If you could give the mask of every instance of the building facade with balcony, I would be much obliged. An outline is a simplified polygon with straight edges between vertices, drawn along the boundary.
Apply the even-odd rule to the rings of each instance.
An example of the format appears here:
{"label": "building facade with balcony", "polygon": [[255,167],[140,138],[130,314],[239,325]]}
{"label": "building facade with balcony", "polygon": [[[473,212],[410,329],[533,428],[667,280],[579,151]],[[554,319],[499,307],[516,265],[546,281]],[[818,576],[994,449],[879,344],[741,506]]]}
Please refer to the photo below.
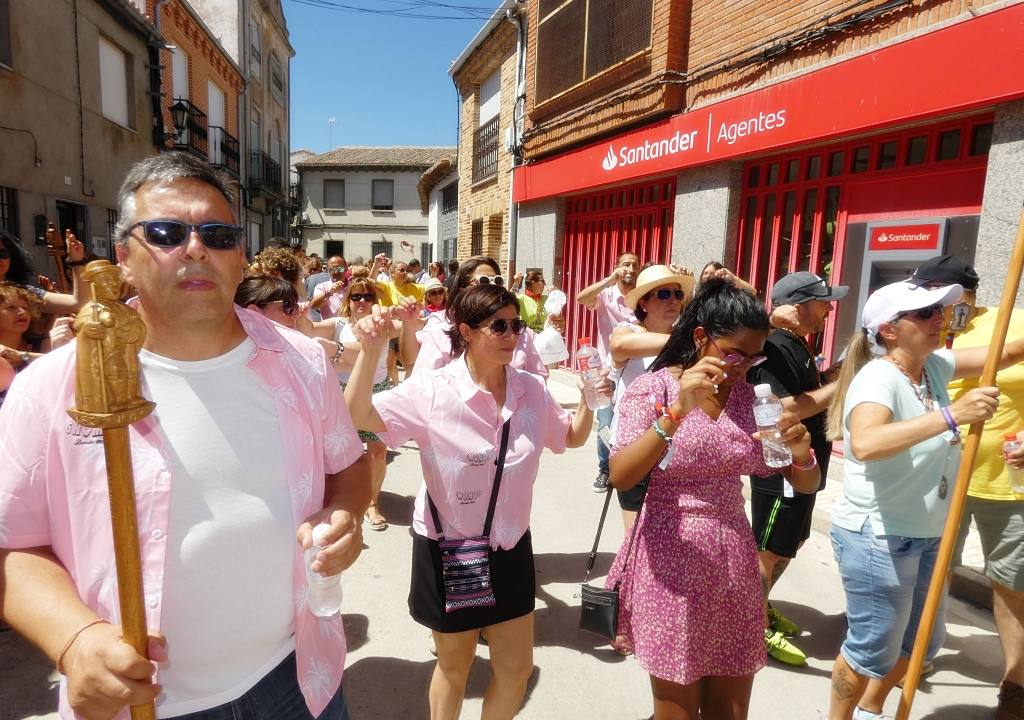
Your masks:
{"label": "building facade with balcony", "polygon": [[[514,197],[519,211],[517,265],[543,267],[570,296],[608,273],[620,251],[635,250],[643,261],[675,261],[699,271],[708,260],[723,260],[768,296],[774,282],[787,272],[804,268],[851,287],[851,301],[843,302],[815,343],[829,357],[837,356],[852,331],[867,294],[881,283],[905,276],[925,258],[945,252],[959,253],[992,282],[982,288],[982,302],[995,302],[1024,196],[1024,79],[1004,69],[1024,64],[1024,2],[985,0],[966,6],[960,0],[839,2],[722,3],[709,0],[529,1],[527,23],[527,93],[522,165],[514,172]],[[592,334],[594,314],[569,303],[569,339]]]}
{"label": "building facade with balcony", "polygon": [[449,72],[458,89],[460,101],[458,172],[457,258],[463,260],[473,255],[487,255],[496,259],[505,272],[511,273],[509,250],[513,219],[510,213],[510,193],[514,155],[514,131],[518,80],[520,73],[519,36],[525,4],[514,0],[505,0],[451,66]]}
{"label": "building facade with balcony", "polygon": [[434,250],[429,241],[428,219],[422,207],[419,186],[423,173],[446,159],[450,164],[455,155],[455,147],[340,147],[297,163],[301,200],[298,226],[306,251],[326,258],[336,254],[351,260],[361,256],[367,263],[376,254],[383,253],[397,260],[417,258],[425,265],[434,258]]}
{"label": "building facade with balcony", "polygon": [[290,62],[295,52],[290,44],[288,27],[280,0],[189,0],[196,11],[219,38],[230,56],[241,70],[246,82],[245,89],[239,100],[239,121],[241,148],[242,217],[252,252],[259,251],[269,240],[288,240],[292,208],[289,195],[290,79]]}
{"label": "building facade with balcony", "polygon": [[459,179],[454,160],[446,157],[424,172],[418,184],[418,189],[422,212],[428,217],[428,242],[433,250],[431,259],[443,262],[445,269],[449,260],[458,259],[458,207]]}
{"label": "building facade with balcony", "polygon": [[112,257],[112,240],[117,217],[116,191],[131,165],[154,152],[154,145],[159,143],[159,123],[155,124],[154,93],[159,86],[149,70],[161,41],[143,15],[126,0],[80,0],[77,4],[40,2],[36,0],[9,0],[0,3],[0,172],[0,229],[18,238],[32,254],[38,271],[54,277],[55,269],[46,254],[45,232],[48,221],[75,232],[90,251],[101,257]]}

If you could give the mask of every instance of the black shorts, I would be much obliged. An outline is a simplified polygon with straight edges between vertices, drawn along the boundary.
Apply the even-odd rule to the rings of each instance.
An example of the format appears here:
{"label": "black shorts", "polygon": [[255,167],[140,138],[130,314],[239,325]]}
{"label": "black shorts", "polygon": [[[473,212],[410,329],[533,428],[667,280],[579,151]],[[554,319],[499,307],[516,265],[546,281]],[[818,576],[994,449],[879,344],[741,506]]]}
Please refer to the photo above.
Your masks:
{"label": "black shorts", "polygon": [[766,493],[753,488],[751,492],[751,524],[757,546],[759,551],[768,551],[785,558],[794,558],[801,543],[809,538],[816,495],[795,493],[794,497],[786,497],[782,494]]}
{"label": "black shorts", "polygon": [[474,607],[446,614],[444,606],[444,589],[438,541],[414,533],[410,591],[408,601],[411,616],[416,622],[438,632],[453,633],[485,627],[523,616],[535,609],[535,573],[531,534],[529,529],[511,550],[492,550],[490,557],[491,582],[497,604],[491,607]]}
{"label": "black shorts", "polygon": [[645,477],[640,483],[627,490],[616,490],[618,501],[622,510],[627,511],[637,512],[641,509],[648,485],[648,477]]}

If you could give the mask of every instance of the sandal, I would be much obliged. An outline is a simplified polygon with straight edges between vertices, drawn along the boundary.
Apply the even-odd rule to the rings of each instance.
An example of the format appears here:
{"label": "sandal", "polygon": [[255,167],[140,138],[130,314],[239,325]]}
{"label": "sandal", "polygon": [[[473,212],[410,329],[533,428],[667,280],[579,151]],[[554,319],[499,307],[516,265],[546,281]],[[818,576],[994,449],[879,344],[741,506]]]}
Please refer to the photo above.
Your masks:
{"label": "sandal", "polygon": [[370,529],[378,532],[386,530],[388,527],[388,523],[383,516],[379,516],[375,519],[372,519],[368,513],[366,519],[370,526]]}

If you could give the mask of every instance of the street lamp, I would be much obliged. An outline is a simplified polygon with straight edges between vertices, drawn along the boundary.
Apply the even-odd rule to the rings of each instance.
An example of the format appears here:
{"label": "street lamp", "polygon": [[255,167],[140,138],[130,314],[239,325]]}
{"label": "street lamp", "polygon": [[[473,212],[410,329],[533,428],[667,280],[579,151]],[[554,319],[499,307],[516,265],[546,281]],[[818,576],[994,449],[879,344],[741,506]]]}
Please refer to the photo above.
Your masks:
{"label": "street lamp", "polygon": [[174,127],[176,131],[176,139],[181,139],[186,131],[189,112],[189,107],[182,99],[178,99],[170,108]]}

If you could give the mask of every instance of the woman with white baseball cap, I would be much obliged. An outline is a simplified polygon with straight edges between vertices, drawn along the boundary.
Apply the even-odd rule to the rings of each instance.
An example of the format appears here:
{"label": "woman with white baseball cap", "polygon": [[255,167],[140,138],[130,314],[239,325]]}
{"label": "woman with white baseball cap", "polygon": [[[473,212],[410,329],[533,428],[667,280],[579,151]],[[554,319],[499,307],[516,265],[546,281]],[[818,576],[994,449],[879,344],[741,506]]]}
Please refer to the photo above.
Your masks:
{"label": "woman with white baseball cap", "polygon": [[[877,289],[868,299],[862,312],[862,328],[850,341],[829,412],[829,435],[844,440],[843,494],[833,509],[831,537],[847,600],[848,631],[833,668],[829,720],[880,718],[887,694],[905,673],[937,553],[961,456],[959,426],[989,419],[997,409],[999,390],[994,387],[975,388],[951,404],[946,388],[950,379],[979,376],[989,348],[940,349],[944,307],[959,301],[963,290],[960,284],[931,289],[900,281]],[[944,641],[944,599],[938,613],[926,656],[931,659]],[[1000,364],[1002,368],[1024,359],[1024,339],[1007,343]]]}

